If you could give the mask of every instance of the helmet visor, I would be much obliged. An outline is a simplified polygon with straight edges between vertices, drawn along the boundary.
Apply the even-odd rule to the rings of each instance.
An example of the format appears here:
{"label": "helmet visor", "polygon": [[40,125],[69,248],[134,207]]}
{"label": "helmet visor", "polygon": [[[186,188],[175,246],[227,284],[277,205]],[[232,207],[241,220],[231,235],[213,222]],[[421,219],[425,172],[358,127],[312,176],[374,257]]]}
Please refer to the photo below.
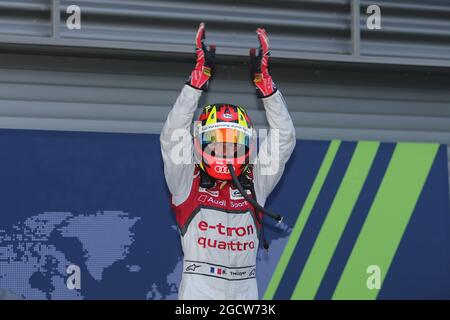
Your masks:
{"label": "helmet visor", "polygon": [[244,155],[248,151],[251,144],[252,135],[253,133],[251,128],[247,128],[236,123],[217,123],[212,125],[198,126],[194,135],[197,137],[204,152],[213,156],[224,158],[237,158]]}
{"label": "helmet visor", "polygon": [[201,134],[201,139],[202,145],[206,145],[212,143],[231,143],[243,145],[248,147],[249,143],[250,137],[243,132],[235,129],[225,128],[220,128],[222,129],[217,129],[205,132]]}
{"label": "helmet visor", "polygon": [[236,123],[229,123],[223,122],[210,125],[200,126],[196,127],[195,135],[200,139],[202,145],[216,142],[241,144],[245,146],[249,146],[252,135],[252,129],[243,126]]}

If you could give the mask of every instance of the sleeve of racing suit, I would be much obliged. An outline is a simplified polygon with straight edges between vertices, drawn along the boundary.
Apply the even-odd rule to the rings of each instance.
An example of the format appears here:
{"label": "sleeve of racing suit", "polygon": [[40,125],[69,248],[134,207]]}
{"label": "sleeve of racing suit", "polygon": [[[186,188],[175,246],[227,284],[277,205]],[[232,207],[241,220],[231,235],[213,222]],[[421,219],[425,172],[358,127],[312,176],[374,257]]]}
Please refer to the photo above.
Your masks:
{"label": "sleeve of racing suit", "polygon": [[281,178],[286,164],[290,157],[294,149],[296,142],[296,136],[295,129],[284,99],[280,91],[278,90],[274,94],[262,99],[266,112],[266,116],[270,127],[267,136],[260,146],[258,154],[257,160],[254,166],[254,183],[256,195],[259,203],[263,206],[267,198]]}
{"label": "sleeve of racing suit", "polygon": [[172,201],[174,205],[178,205],[185,201],[189,195],[193,179],[193,175],[195,167],[193,157],[193,143],[190,131],[194,113],[197,107],[202,91],[186,85],[183,88],[167,118],[162,130],[160,137],[161,150],[164,166],[164,173],[166,182],[172,197]]}

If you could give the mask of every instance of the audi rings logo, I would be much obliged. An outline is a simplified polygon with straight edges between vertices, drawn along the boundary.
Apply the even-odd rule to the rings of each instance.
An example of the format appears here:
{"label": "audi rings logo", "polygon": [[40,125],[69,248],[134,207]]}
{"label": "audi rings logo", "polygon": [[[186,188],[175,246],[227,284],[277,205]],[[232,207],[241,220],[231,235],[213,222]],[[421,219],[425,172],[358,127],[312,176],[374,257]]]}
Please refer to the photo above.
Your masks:
{"label": "audi rings logo", "polygon": [[230,173],[228,167],[224,166],[215,166],[215,168],[214,169],[216,173],[224,174],[228,174]]}

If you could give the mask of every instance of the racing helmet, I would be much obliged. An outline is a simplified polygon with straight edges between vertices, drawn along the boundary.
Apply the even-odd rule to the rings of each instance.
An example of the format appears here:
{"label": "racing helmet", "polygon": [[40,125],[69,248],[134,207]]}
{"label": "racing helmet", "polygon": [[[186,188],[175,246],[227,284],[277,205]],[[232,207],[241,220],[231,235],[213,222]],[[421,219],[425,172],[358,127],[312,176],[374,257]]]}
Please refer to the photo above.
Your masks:
{"label": "racing helmet", "polygon": [[223,104],[222,103],[208,105],[204,107],[198,119],[194,124],[194,147],[196,160],[200,168],[213,178],[220,180],[231,180],[232,178],[227,165],[231,164],[237,176],[238,176],[247,170],[254,147],[253,141],[255,136],[253,127],[250,119],[244,108],[230,104]]}

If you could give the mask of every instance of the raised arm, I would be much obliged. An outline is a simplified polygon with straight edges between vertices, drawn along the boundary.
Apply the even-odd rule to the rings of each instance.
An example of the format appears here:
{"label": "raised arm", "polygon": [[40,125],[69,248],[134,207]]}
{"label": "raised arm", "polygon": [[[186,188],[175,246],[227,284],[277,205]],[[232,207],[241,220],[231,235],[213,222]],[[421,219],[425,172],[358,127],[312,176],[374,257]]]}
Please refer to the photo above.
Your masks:
{"label": "raised arm", "polygon": [[160,137],[161,151],[164,164],[164,172],[167,185],[172,195],[172,200],[176,205],[182,203],[187,197],[192,183],[194,168],[192,138],[190,131],[194,113],[196,109],[203,90],[207,90],[208,82],[211,76],[215,57],[215,47],[211,46],[209,51],[204,44],[205,34],[205,25],[201,22],[196,37],[196,64],[190,76],[177,99],[164,124]]}
{"label": "raised arm", "polygon": [[266,112],[267,120],[269,124],[269,132],[267,136],[260,145],[256,164],[254,166],[254,182],[256,195],[259,203],[263,205],[271,192],[279,181],[284,171],[285,166],[291,155],[295,147],[296,139],[295,129],[284,99],[280,91],[278,90],[269,73],[270,54],[268,37],[266,32],[263,28],[258,28],[257,33],[260,44],[258,56],[255,55],[255,49],[250,49],[250,66],[257,95],[261,98]]}

